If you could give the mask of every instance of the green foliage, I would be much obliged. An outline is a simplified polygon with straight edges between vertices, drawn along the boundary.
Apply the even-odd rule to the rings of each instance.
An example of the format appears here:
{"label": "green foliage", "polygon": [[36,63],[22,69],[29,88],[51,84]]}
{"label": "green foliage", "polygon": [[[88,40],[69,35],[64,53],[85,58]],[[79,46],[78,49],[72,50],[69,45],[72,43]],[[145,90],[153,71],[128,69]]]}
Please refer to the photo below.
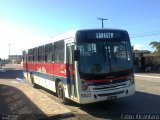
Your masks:
{"label": "green foliage", "polygon": [[149,44],[149,45],[153,46],[151,47],[155,49],[155,53],[159,53],[160,55],[160,42],[159,42],[154,41]]}

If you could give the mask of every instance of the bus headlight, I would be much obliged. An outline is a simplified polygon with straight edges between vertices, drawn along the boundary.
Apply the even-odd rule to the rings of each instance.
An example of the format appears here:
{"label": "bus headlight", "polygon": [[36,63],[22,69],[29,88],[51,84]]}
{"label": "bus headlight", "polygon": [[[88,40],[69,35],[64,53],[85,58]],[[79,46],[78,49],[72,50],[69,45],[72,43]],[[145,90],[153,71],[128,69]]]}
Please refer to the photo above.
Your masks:
{"label": "bus headlight", "polygon": [[88,85],[86,84],[85,80],[82,80],[81,83],[81,90],[87,90],[88,89]]}
{"label": "bus headlight", "polygon": [[88,89],[88,85],[82,85],[81,88],[83,90],[87,90]]}

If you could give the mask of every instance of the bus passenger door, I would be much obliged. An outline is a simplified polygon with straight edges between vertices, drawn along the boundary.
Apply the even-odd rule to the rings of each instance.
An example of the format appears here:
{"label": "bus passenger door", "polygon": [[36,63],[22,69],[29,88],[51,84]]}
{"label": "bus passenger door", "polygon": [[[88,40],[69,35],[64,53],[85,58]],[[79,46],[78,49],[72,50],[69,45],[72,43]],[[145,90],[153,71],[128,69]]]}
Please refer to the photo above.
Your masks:
{"label": "bus passenger door", "polygon": [[67,56],[68,60],[67,58],[68,68],[68,72],[69,82],[70,80],[69,85],[69,94],[71,98],[77,98],[76,85],[75,81],[76,83],[75,77],[75,68],[73,56],[74,52],[74,45],[72,44],[67,44]]}

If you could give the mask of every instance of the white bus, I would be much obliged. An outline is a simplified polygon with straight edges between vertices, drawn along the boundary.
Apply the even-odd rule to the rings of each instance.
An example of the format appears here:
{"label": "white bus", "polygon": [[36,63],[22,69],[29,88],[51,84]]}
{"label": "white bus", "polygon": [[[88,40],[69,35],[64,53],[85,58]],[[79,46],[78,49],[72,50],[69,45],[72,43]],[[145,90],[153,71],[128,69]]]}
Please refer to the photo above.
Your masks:
{"label": "white bus", "polygon": [[67,33],[61,36],[54,39],[52,43],[46,44],[29,49],[23,52],[23,59],[24,75],[26,79],[30,80],[33,86],[39,85],[57,93],[58,96],[61,102],[65,104],[69,99],[81,104],[85,104],[90,103],[102,101],[115,99],[132,95],[135,93],[135,87],[133,70],[133,66],[132,53],[130,41],[128,33],[124,30],[114,29],[89,29],[85,30],[78,30],[73,32]]}

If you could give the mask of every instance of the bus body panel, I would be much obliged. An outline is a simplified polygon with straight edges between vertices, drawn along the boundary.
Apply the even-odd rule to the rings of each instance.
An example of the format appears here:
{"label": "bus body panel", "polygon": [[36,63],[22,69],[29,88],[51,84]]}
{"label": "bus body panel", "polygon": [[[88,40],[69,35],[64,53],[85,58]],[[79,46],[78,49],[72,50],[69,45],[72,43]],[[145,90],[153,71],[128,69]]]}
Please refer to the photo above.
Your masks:
{"label": "bus body panel", "polygon": [[[63,39],[64,41],[64,62],[54,62],[56,61],[48,62],[40,62],[36,61],[36,62],[24,60],[23,65],[25,78],[31,80],[31,77],[33,77],[35,83],[40,85],[54,92],[56,92],[56,82],[57,80],[62,82],[64,87],[65,97],[74,101],[81,104],[85,104],[89,103],[102,101],[117,98],[119,98],[132,95],[135,93],[135,87],[134,83],[131,85],[129,80],[124,81],[121,79],[126,79],[129,77],[127,76],[132,76],[132,70],[130,74],[122,75],[111,80],[111,81],[115,81],[117,82],[112,85],[110,85],[110,80],[103,79],[97,80],[97,78],[93,79],[85,79],[80,77],[79,64],[76,60],[73,65],[70,65],[68,61],[69,57],[67,51],[67,45],[72,43],[75,47],[77,43],[75,43],[78,38],[79,32],[84,32],[91,31],[89,30],[79,30],[68,34],[68,33],[59,37],[55,38],[54,42],[53,43]],[[102,34],[100,32],[107,30],[106,31],[109,29],[101,29],[99,30],[101,31],[97,34],[98,38],[108,37],[112,37],[112,33],[108,36],[106,33]],[[85,86],[86,84],[88,88],[87,90],[82,90],[82,82],[85,82]],[[127,31],[120,30],[114,30],[116,31],[125,32]],[[96,30],[90,30],[92,31],[98,31],[99,29],[94,29]],[[74,66],[74,70],[72,67],[70,66]],[[74,52],[71,56],[73,57]],[[74,76],[71,76],[71,72],[72,74]],[[114,85],[119,85],[115,87]],[[120,81],[118,84],[118,80]],[[112,31],[114,31],[113,28]],[[75,49],[76,51],[76,46]],[[111,87],[114,86],[113,88]]]}

